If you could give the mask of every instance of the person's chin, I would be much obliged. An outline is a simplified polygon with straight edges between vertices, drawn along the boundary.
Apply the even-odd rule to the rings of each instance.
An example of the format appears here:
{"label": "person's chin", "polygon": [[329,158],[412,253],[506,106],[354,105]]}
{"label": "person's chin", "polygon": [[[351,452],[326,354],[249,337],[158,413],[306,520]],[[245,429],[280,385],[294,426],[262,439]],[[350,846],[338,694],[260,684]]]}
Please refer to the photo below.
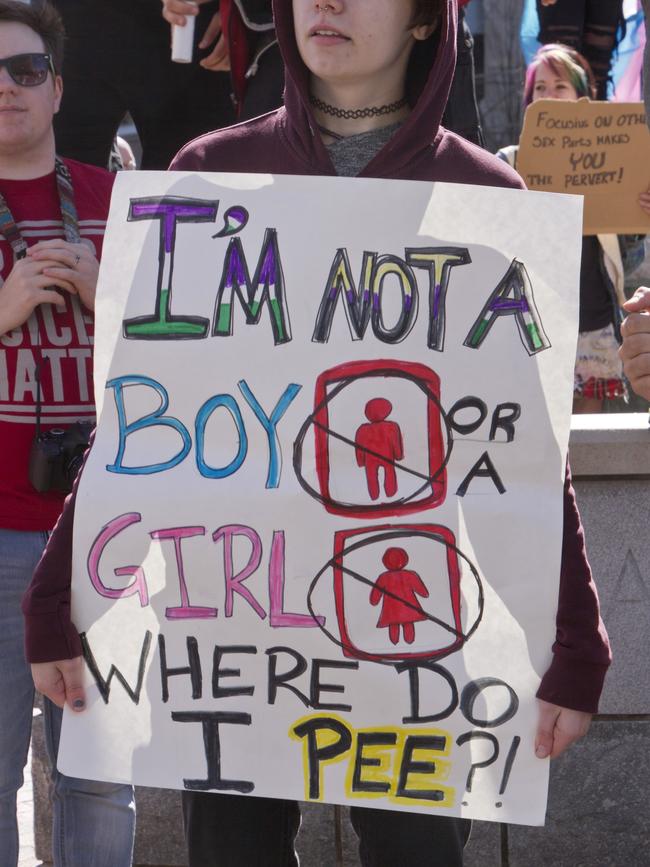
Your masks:
{"label": "person's chin", "polygon": [[0,130],[7,131],[15,130],[17,131],[25,128],[27,119],[24,112],[2,111],[0,114]]}
{"label": "person's chin", "polygon": [[5,155],[14,154],[18,155],[28,150],[30,145],[30,136],[27,132],[16,129],[6,129],[0,118],[0,152]]}
{"label": "person's chin", "polygon": [[353,77],[349,75],[348,68],[340,63],[334,62],[329,58],[319,58],[307,64],[313,76],[327,84],[341,84]]}
{"label": "person's chin", "polygon": [[303,55],[304,62],[313,74],[318,75],[327,75],[333,77],[339,74],[350,65],[348,57],[341,52],[325,47],[320,47],[314,44],[310,44],[307,48]]}

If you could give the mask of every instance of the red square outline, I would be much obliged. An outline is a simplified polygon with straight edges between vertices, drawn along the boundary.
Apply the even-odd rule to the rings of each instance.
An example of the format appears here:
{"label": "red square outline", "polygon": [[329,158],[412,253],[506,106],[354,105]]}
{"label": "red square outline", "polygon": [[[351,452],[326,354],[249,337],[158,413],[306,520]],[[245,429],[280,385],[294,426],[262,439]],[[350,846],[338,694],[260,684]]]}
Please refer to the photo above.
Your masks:
{"label": "red square outline", "polygon": [[[347,362],[323,372],[316,381],[314,405],[316,409],[314,417],[316,469],[321,493],[326,510],[333,514],[347,515],[358,518],[375,517],[387,517],[413,513],[438,506],[444,501],[446,495],[447,479],[446,469],[439,470],[445,459],[440,414],[440,380],[437,374],[425,365],[413,362],[380,359],[372,361]],[[369,504],[365,506],[333,504],[329,488],[330,469],[328,439],[329,420],[327,386],[345,379],[353,380],[371,376],[392,375],[413,381],[423,382],[435,399],[427,398],[427,423],[429,447],[429,475],[439,474],[431,484],[432,494],[421,500],[402,503]]]}
{"label": "red square outline", "polygon": [[361,534],[394,530],[403,530],[406,537],[414,530],[441,536],[447,548],[447,562],[454,626],[457,632],[462,633],[460,581],[461,577],[455,537],[451,530],[441,525],[429,524],[396,524],[394,525],[380,525],[344,530],[335,532],[333,565],[334,575],[334,591],[337,619],[343,652],[345,656],[372,661],[385,660],[429,659],[447,655],[459,649],[465,643],[465,635],[460,635],[449,645],[434,651],[420,651],[411,653],[375,654],[358,649],[352,642],[347,627],[345,616],[345,605],[343,583],[344,575],[340,565],[345,555],[345,547],[347,540]]}

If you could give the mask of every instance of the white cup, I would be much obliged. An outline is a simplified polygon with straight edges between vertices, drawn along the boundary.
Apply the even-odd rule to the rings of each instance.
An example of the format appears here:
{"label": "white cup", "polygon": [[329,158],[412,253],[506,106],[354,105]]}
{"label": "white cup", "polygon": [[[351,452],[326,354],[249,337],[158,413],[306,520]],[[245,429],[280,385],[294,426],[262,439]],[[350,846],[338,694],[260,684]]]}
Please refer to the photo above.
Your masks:
{"label": "white cup", "polygon": [[195,25],[195,16],[186,16],[186,22],[184,26],[172,25],[172,42],[171,57],[172,61],[180,63],[188,63],[192,62],[193,56],[193,48]]}

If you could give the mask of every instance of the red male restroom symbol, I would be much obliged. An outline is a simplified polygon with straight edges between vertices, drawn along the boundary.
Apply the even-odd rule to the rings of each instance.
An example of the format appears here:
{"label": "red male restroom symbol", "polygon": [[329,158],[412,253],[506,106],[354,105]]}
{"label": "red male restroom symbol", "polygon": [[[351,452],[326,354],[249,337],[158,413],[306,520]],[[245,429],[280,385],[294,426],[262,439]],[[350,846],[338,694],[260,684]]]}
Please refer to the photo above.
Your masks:
{"label": "red male restroom symbol", "polygon": [[395,462],[404,458],[404,449],[401,431],[399,424],[388,419],[393,407],[390,401],[384,398],[373,398],[366,403],[365,412],[368,422],[360,426],[355,434],[356,458],[359,467],[365,467],[367,487],[371,498],[374,502],[379,498],[380,492],[379,473],[383,471],[384,492],[387,497],[393,497],[397,492],[398,486]]}
{"label": "red male restroom symbol", "polygon": [[390,641],[394,646],[398,643],[401,630],[406,644],[413,644],[415,637],[415,623],[428,618],[416,596],[429,597],[429,592],[418,573],[404,568],[409,562],[408,554],[402,547],[390,547],[385,552],[382,561],[387,570],[379,576],[370,593],[370,605],[378,605],[380,601],[382,606],[377,628],[388,628]]}
{"label": "red male restroom symbol", "polygon": [[[426,365],[412,362],[379,360],[347,362],[323,372],[316,381],[313,414],[304,422],[294,445],[294,467],[299,483],[310,496],[320,502],[330,513],[361,518],[368,516],[385,517],[414,513],[441,505],[446,497],[446,466],[452,446],[452,434],[440,402],[440,378]],[[360,401],[352,433],[332,428],[330,414],[351,387],[371,380],[377,391],[375,397]],[[358,473],[360,467],[365,471],[368,499],[357,497],[357,501],[346,501],[335,496],[336,480],[352,472]],[[424,429],[427,448],[415,462],[404,455],[406,441],[408,453],[408,428]],[[315,460],[318,485],[314,486],[303,462],[306,458],[303,442],[312,429],[315,440]],[[395,405],[382,395],[388,382],[399,387],[400,394],[409,395]],[[349,449],[331,454],[332,441],[345,444]],[[367,421],[359,426],[364,413]]]}

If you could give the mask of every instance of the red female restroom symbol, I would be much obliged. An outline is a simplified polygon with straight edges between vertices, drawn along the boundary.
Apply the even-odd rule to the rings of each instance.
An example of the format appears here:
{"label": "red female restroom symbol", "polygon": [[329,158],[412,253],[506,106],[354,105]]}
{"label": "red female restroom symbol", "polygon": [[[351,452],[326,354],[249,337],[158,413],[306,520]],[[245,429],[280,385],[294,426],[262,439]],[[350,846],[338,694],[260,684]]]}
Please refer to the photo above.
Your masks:
{"label": "red female restroom symbol", "polygon": [[[398,524],[341,530],[335,533],[333,559],[321,569],[319,577],[331,567],[334,575],[334,592],[340,644],[346,656],[381,662],[442,658],[460,649],[478,626],[483,612],[483,595],[479,575],[472,563],[456,548],[454,535],[447,527],[433,524]],[[392,645],[400,642],[400,628],[405,644],[412,644],[416,636],[416,624],[432,623],[441,628],[443,635],[435,645],[425,646],[426,642],[418,641],[417,649],[409,650],[396,647],[394,651],[377,652],[354,636],[355,613],[349,604],[346,589],[350,581],[366,585],[369,603],[382,605],[375,631],[387,627]],[[424,575],[407,568],[409,540],[422,539],[432,545],[443,545],[452,616],[446,622],[429,609],[436,606],[435,597],[426,604],[422,601],[430,596]],[[380,575],[362,575],[350,565],[351,554],[371,546],[379,546],[381,561],[388,568]],[[463,631],[461,616],[460,559],[465,561],[470,583],[476,582],[475,616]],[[375,636],[363,635],[371,642]]]}
{"label": "red female restroom symbol", "polygon": [[427,620],[427,616],[417,596],[428,597],[430,593],[418,573],[404,568],[410,560],[404,548],[392,547],[386,550],[382,558],[386,570],[377,578],[370,594],[370,605],[381,605],[381,612],[376,628],[388,628],[390,640],[393,645],[398,644],[401,629],[405,643],[413,644],[415,637],[415,623]]}

